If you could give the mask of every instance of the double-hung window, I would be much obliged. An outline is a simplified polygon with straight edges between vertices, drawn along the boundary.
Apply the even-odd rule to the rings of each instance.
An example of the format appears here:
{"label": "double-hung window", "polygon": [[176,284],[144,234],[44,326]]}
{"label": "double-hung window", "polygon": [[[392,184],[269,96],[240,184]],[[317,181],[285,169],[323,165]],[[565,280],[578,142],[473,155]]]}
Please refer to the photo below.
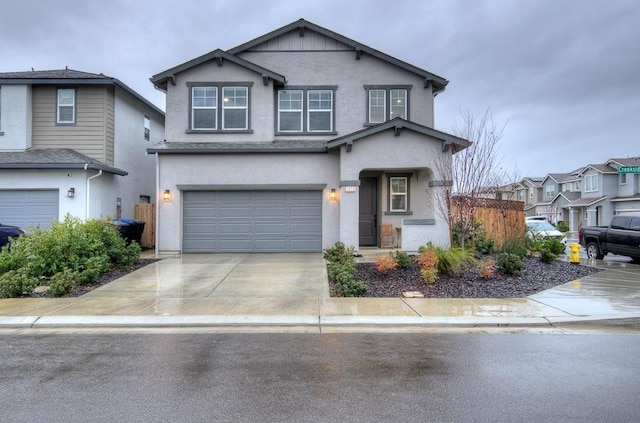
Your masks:
{"label": "double-hung window", "polygon": [[598,191],[598,176],[597,174],[593,174],[591,175],[587,175],[584,177],[585,187],[585,192],[591,192]]}
{"label": "double-hung window", "polygon": [[408,120],[409,118],[409,93],[411,86],[364,86],[367,93],[367,124],[378,124],[397,117]]}
{"label": "double-hung window", "polygon": [[189,131],[198,132],[216,132],[249,131],[250,121],[249,115],[250,93],[250,87],[253,83],[188,83],[191,89],[190,126]]}
{"label": "double-hung window", "polygon": [[217,130],[217,87],[209,86],[198,86],[196,87],[192,87],[192,113],[191,128],[194,130]]}
{"label": "double-hung window", "polygon": [[315,87],[309,87],[301,88],[294,87],[278,91],[277,102],[277,132],[285,134],[290,133],[300,134],[301,133],[330,133],[334,131],[334,92],[335,88]]}
{"label": "double-hung window", "polygon": [[409,186],[410,174],[400,174],[398,175],[388,175],[389,213],[405,213],[409,212]]}
{"label": "double-hung window", "polygon": [[76,123],[76,90],[73,88],[58,88],[57,91],[56,114],[56,123],[63,125],[72,125]]}
{"label": "double-hung window", "polygon": [[554,197],[555,193],[555,186],[553,185],[545,185],[544,190],[545,188],[545,199],[549,199]]}
{"label": "double-hung window", "polygon": [[144,116],[143,122],[144,128],[144,139],[148,141],[150,140],[150,131],[151,121],[149,116],[145,115]]}

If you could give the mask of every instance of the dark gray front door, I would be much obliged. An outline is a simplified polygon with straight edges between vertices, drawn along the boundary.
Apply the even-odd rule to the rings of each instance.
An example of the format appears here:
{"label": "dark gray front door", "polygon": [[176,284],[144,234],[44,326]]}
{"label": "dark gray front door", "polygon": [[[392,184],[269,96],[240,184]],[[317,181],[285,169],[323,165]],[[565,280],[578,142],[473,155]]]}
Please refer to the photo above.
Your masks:
{"label": "dark gray front door", "polygon": [[183,209],[184,228],[183,233],[183,249],[184,253],[209,252],[322,252],[322,191],[189,191],[184,192]]}
{"label": "dark gray front door", "polygon": [[377,178],[363,178],[360,180],[359,213],[359,242],[360,246],[377,246]]}

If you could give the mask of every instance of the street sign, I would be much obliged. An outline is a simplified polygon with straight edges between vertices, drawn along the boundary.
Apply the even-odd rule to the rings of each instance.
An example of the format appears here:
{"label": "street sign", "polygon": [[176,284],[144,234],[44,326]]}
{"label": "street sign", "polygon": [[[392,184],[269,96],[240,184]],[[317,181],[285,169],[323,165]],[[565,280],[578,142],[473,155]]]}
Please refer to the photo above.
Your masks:
{"label": "street sign", "polygon": [[632,166],[619,166],[618,168],[618,172],[619,174],[634,173],[640,173],[640,165],[636,165]]}

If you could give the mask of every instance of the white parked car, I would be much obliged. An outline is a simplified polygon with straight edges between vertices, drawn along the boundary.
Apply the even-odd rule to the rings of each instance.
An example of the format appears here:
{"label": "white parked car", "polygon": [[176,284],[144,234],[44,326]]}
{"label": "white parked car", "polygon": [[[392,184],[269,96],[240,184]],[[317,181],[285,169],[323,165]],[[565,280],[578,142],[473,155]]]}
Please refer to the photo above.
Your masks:
{"label": "white parked car", "polygon": [[531,238],[538,236],[544,238],[556,238],[562,242],[562,244],[567,245],[567,239],[562,232],[548,222],[546,218],[542,216],[526,217],[525,219],[525,223],[527,230],[527,235]]}

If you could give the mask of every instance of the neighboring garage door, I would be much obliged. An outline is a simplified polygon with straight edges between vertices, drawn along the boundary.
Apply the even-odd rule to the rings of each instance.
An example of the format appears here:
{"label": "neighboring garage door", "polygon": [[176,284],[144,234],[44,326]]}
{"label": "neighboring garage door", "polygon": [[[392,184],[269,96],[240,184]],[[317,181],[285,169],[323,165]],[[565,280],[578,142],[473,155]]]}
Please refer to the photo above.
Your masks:
{"label": "neighboring garage door", "polygon": [[37,226],[44,228],[50,227],[52,223],[58,221],[59,199],[59,195],[58,190],[0,190],[0,223],[10,225],[19,226],[26,229]]}
{"label": "neighboring garage door", "polygon": [[320,252],[322,248],[322,191],[185,191],[183,198],[183,219],[184,223],[183,240],[183,252],[204,252]]}

